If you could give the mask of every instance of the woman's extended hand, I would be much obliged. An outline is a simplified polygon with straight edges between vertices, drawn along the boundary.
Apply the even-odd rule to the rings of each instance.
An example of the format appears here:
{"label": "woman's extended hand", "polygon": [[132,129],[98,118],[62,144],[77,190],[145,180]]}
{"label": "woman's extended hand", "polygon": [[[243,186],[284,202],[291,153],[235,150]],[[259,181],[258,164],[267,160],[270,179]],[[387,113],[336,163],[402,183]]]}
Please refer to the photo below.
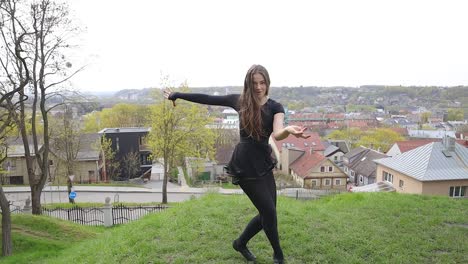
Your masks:
{"label": "woman's extended hand", "polygon": [[304,127],[292,125],[290,126],[285,127],[286,131],[291,135],[293,135],[298,138],[302,138],[306,139],[310,137],[312,135],[305,135],[304,133],[307,128],[308,127]]}
{"label": "woman's extended hand", "polygon": [[175,101],[176,100],[170,99],[169,99],[171,94],[172,94],[172,90],[170,88],[166,88],[165,90],[164,88],[163,94],[166,99],[171,100],[173,104],[174,108],[176,106]]}

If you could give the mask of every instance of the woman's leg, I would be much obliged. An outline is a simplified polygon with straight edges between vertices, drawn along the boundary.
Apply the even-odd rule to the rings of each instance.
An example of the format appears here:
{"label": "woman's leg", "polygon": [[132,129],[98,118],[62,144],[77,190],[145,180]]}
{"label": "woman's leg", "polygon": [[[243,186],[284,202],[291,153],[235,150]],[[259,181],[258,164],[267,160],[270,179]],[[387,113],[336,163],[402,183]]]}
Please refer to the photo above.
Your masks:
{"label": "woman's leg", "polygon": [[260,230],[264,230],[273,248],[276,257],[282,258],[283,254],[280,246],[277,228],[276,201],[276,187],[273,175],[274,174],[270,173],[256,180],[250,180],[242,181],[241,179],[240,186],[247,195],[257,209],[259,214],[250,221],[237,241],[245,246],[251,238],[257,234]]}

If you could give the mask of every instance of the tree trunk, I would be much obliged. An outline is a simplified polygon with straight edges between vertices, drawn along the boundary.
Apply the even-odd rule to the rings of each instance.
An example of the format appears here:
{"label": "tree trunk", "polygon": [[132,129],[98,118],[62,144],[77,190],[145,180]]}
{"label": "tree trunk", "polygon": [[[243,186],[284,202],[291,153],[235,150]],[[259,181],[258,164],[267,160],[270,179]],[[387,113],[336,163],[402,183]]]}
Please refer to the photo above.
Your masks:
{"label": "tree trunk", "polygon": [[2,255],[5,256],[10,256],[12,253],[13,248],[12,244],[11,233],[11,214],[10,209],[9,202],[4,194],[2,186],[0,186],[0,206],[2,210]]}
{"label": "tree trunk", "polygon": [[73,187],[72,182],[68,176],[67,184],[67,188],[68,194],[69,203],[75,204],[73,203],[75,203],[74,199],[70,198],[70,194],[72,190]]}
{"label": "tree trunk", "polygon": [[163,181],[162,198],[162,202],[163,204],[167,204],[167,190],[168,172],[168,162],[167,157],[164,157],[164,174]]}
{"label": "tree trunk", "polygon": [[35,185],[31,185],[31,192],[32,210],[32,214],[36,215],[40,215],[41,213],[41,203],[40,201],[42,189],[38,187],[40,186],[36,184]]}

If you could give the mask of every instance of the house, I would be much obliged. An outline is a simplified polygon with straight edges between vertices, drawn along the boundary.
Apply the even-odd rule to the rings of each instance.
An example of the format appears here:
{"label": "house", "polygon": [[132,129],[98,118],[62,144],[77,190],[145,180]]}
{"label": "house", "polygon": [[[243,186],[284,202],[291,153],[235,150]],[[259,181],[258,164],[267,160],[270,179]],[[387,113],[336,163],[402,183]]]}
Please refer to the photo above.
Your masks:
{"label": "house", "polygon": [[320,139],[320,137],[317,132],[309,133],[310,137],[306,139],[302,138],[298,138],[291,136],[279,141],[276,140],[272,137],[270,137],[270,145],[272,148],[273,153],[278,162],[278,167],[283,173],[289,174],[289,165],[301,155],[302,151],[308,150],[312,149],[314,152],[318,152],[323,154],[325,147]]}
{"label": "house", "polygon": [[336,164],[341,167],[342,166],[343,156],[344,154],[348,153],[350,149],[348,143],[344,140],[332,140],[330,139],[322,143],[326,147],[323,153],[324,156],[330,159]]}
{"label": "house", "polygon": [[360,186],[375,183],[376,181],[376,170],[377,166],[373,160],[382,158],[387,157],[387,155],[368,148],[363,147],[359,147],[352,150],[343,156],[343,162],[344,170],[347,174],[351,182],[356,186]]}
{"label": "house", "polygon": [[447,137],[441,142],[435,142],[429,143],[414,149],[392,157],[374,160],[377,164],[377,177],[379,181],[387,181],[393,184],[397,192],[406,193],[418,194],[441,195],[453,197],[468,197],[468,148],[455,143],[455,139]]}
{"label": "house", "polygon": [[150,128],[138,127],[124,127],[120,128],[106,128],[98,132],[102,138],[107,138],[111,140],[111,149],[115,154],[115,158],[120,165],[125,164],[127,160],[131,159],[132,156],[137,158],[136,162],[138,165],[139,169],[135,174],[131,175],[123,165],[118,175],[108,175],[104,172],[104,178],[107,180],[111,179],[126,180],[141,176],[149,173],[152,167],[151,152],[150,148],[146,143],[146,137],[150,131]]}
{"label": "house", "polygon": [[[91,182],[100,180],[100,176],[99,172],[102,165],[100,162],[100,151],[99,147],[94,145],[94,142],[99,143],[99,134],[85,134],[80,136],[80,144],[74,157],[73,166],[73,175],[75,175],[74,181],[79,182]],[[6,159],[3,163],[3,169],[7,172],[2,176],[2,181],[6,184],[29,184],[29,179],[27,171],[24,145],[20,136],[7,139]],[[64,163],[66,154],[51,143],[49,155],[49,168],[50,174],[48,180],[57,183],[65,183],[68,177]],[[32,156],[35,156],[33,144],[29,148]],[[37,162],[33,161],[34,170],[38,169]],[[43,152],[43,147],[41,143],[39,146],[39,153]]]}
{"label": "house", "polygon": [[301,154],[290,166],[290,173],[295,181],[304,188],[328,190],[329,189],[342,190],[346,190],[346,186],[348,177],[337,165],[320,153],[310,149],[305,151],[300,150]]}
{"label": "house", "polygon": [[97,182],[102,181],[100,171],[103,166],[102,161],[102,157],[100,145],[100,135],[97,133],[93,133],[89,134],[84,134],[80,135],[76,143],[77,148],[75,153],[66,153],[62,147],[62,146],[54,144],[52,142],[50,151],[49,160],[50,179],[55,183],[60,184],[66,183],[68,178],[67,161],[67,156],[72,155],[73,160],[72,163],[72,173],[74,176],[74,182],[85,183]]}
{"label": "house", "polygon": [[187,175],[194,181],[214,181],[216,176],[216,163],[207,159],[191,157],[185,157],[185,166],[187,171]]}
{"label": "house", "polygon": [[440,139],[414,139],[416,140],[399,141],[395,142],[386,154],[387,156],[391,156],[392,157],[408,151],[424,145],[427,144],[434,142],[440,141]]}
{"label": "house", "polygon": [[450,137],[455,137],[455,131],[435,130],[424,130],[408,129],[408,134],[410,138],[417,138],[421,139],[426,138],[436,138],[441,139],[447,136]]}
{"label": "house", "polygon": [[226,180],[227,175],[226,174],[224,168],[229,162],[233,153],[234,149],[234,146],[230,145],[221,145],[216,148],[216,151],[215,156],[216,162],[214,171],[215,175],[214,174],[216,180],[221,179],[222,179]]}
{"label": "house", "polygon": [[[3,169],[5,172],[2,176],[2,184],[24,184],[29,185],[29,179],[26,164],[25,151],[23,143],[21,137],[11,137],[6,139],[6,149],[5,147],[6,158],[2,164]],[[31,143],[29,146],[31,156],[35,155],[34,147]],[[37,167],[36,162],[34,162],[32,166]],[[42,143],[39,146],[40,150],[42,147]]]}

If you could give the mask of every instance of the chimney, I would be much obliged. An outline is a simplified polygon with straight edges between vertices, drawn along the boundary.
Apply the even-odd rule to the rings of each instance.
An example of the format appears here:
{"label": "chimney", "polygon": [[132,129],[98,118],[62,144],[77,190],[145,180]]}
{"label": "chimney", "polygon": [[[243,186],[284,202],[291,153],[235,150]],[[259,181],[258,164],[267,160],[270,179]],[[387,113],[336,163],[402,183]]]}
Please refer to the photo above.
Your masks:
{"label": "chimney", "polygon": [[444,137],[443,141],[444,149],[448,151],[453,152],[455,151],[455,138],[448,137]]}

